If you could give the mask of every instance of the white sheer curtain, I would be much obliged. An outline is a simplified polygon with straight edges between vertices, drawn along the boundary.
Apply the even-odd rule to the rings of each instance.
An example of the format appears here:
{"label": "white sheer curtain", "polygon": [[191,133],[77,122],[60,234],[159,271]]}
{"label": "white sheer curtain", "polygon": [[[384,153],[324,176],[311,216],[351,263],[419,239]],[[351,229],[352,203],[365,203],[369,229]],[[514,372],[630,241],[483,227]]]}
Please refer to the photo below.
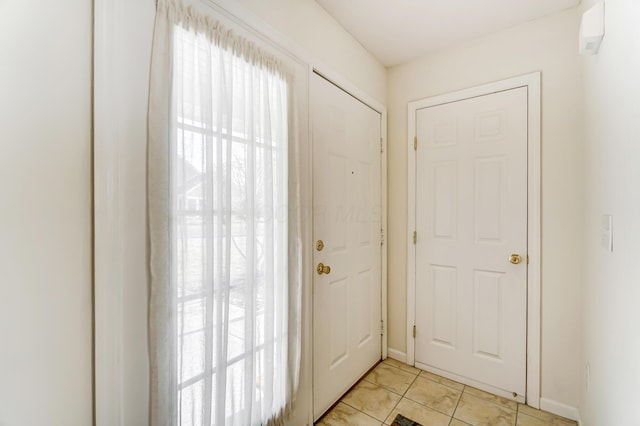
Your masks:
{"label": "white sheer curtain", "polygon": [[151,265],[150,323],[152,371],[152,425],[253,425],[282,424],[291,409],[298,383],[300,355],[301,248],[299,194],[292,77],[279,61],[218,22],[172,0],[159,0],[153,50],[149,112],[148,182]]}

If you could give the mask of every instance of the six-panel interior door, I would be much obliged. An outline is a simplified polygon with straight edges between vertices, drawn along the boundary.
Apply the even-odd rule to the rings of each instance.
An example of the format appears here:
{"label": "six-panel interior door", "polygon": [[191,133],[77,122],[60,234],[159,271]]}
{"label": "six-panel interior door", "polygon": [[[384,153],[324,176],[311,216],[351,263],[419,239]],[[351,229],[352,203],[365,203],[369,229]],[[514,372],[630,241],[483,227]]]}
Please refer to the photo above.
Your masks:
{"label": "six-panel interior door", "polygon": [[523,402],[526,386],[527,234],[527,88],[524,87],[417,110],[416,133],[419,145],[416,154],[416,320],[415,365]]}
{"label": "six-panel interior door", "polygon": [[314,244],[314,268],[321,263],[329,268],[321,274],[314,270],[313,362],[314,366],[314,419],[318,418],[336,401],[369,369],[381,358],[381,319],[380,170],[380,114],[321,77],[313,73],[311,84],[311,93],[313,132],[313,172],[314,242],[323,241],[324,248]]}

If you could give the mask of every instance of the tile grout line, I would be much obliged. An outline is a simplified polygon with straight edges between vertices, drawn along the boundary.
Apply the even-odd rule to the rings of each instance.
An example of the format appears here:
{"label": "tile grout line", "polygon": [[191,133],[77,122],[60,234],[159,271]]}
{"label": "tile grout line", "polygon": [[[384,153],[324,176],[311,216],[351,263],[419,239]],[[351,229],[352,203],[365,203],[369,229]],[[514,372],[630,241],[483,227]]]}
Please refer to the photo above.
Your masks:
{"label": "tile grout line", "polygon": [[[436,412],[444,415],[453,419],[453,415],[462,396],[464,390],[467,386],[461,383],[453,381],[451,382],[457,383],[463,386],[462,389],[457,389],[449,385],[421,375],[421,373],[417,376],[428,382],[442,386],[448,389],[456,392],[460,392],[460,396],[452,414],[450,415],[440,410],[407,397],[406,398],[411,401],[415,403],[428,408]],[[425,369],[420,371],[426,371]]]}
{"label": "tile grout line", "polygon": [[[415,400],[408,397],[402,397],[405,399],[421,406],[429,409],[437,413],[444,415],[448,417],[452,417],[453,413],[450,415],[431,406],[425,404],[421,402]],[[462,394],[461,392],[460,397],[461,399]],[[456,403],[456,407],[457,409],[457,405]],[[455,413],[455,408],[454,411]]]}
{"label": "tile grout line", "polygon": [[[389,389],[376,383],[370,382],[369,383],[375,384],[375,385],[387,390],[397,395],[400,395],[400,399],[396,403],[388,414],[385,420],[388,419],[389,416],[402,400],[410,388],[416,380],[420,373],[412,373],[389,363],[382,361],[381,364],[394,368],[405,373],[415,375],[412,381],[407,388],[401,395],[396,393]],[[383,420],[382,424],[386,423]],[[407,398],[408,399],[412,401],[411,399]],[[363,379],[366,380],[366,378]]]}
{"label": "tile grout line", "polygon": [[[453,387],[449,385],[432,379],[424,376],[420,373],[427,371],[419,369],[420,371],[416,376],[412,382],[404,393],[401,398],[396,405],[397,406],[401,400],[405,398],[410,401],[444,415],[450,418],[450,423],[452,420],[458,405],[467,386],[460,383],[463,387],[462,390]],[[450,415],[430,406],[414,400],[406,396],[406,394],[418,377],[422,378],[423,380],[443,386],[451,390],[458,391],[460,392],[460,396],[452,414]],[[386,363],[384,364],[395,368],[401,371],[412,374],[414,374],[401,368],[391,364]]]}
{"label": "tile grout line", "polygon": [[[389,416],[397,406],[404,397],[408,390],[415,381],[419,374],[415,374],[415,377],[404,392],[402,395],[377,383],[367,380],[367,377],[377,366],[370,372],[360,380],[374,385],[393,394],[401,396],[400,398],[395,404],[382,422],[381,420],[381,425],[383,425]],[[377,421],[380,420],[343,401],[344,396],[339,401],[345,404],[359,412],[360,412]],[[382,361],[377,365],[384,365],[395,368],[403,372],[410,374],[414,374],[392,365]]]}
{"label": "tile grout line", "polygon": [[[380,420],[355,407],[341,400],[339,402],[344,404],[355,410],[360,413],[361,413],[374,420],[377,422],[380,421]],[[385,422],[383,421],[380,423],[382,424]]]}
{"label": "tile grout line", "polygon": [[460,396],[452,413],[450,422],[449,423],[450,426],[453,421],[454,417],[460,402],[462,398],[467,387],[466,385],[463,385],[463,388],[460,394]]}
{"label": "tile grout line", "polygon": [[462,392],[466,386],[466,385],[463,384],[447,378],[442,376],[438,376],[437,374],[433,373],[431,373],[425,370],[421,370],[421,372],[425,372],[436,375],[437,376],[457,384],[459,384],[463,386],[462,390],[452,386],[450,384],[442,382],[426,376],[418,375],[423,379],[441,385],[453,390]]}
{"label": "tile grout line", "polygon": [[[387,419],[399,404],[405,396],[408,391],[416,380],[419,375],[419,374],[420,373],[416,374],[412,381],[396,403],[388,414],[385,420]],[[401,371],[405,371],[399,368],[397,368]],[[412,374],[412,373],[407,372],[407,373]],[[390,364],[385,364],[388,365]],[[383,423],[384,425],[384,420]]]}
{"label": "tile grout line", "polygon": [[[520,403],[516,401],[510,400],[507,398],[502,397],[498,395],[492,394],[489,392],[483,391],[480,389],[472,387],[474,386],[465,385],[465,389],[470,388],[476,390],[494,397],[493,399],[487,398],[480,395],[468,394],[468,396],[473,398],[509,411],[517,412],[519,408]],[[516,408],[514,409],[503,403],[495,400],[495,397],[504,400],[508,402],[515,402]]]}

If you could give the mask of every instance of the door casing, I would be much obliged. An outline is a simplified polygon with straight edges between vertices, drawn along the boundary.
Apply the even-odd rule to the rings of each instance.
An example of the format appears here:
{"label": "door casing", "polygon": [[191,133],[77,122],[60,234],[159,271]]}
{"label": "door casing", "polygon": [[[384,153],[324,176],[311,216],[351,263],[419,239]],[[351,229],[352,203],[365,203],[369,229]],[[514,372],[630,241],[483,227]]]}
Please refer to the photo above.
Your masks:
{"label": "door casing", "polygon": [[415,246],[413,242],[413,233],[416,227],[416,181],[416,157],[414,147],[414,139],[416,135],[416,116],[417,110],[526,86],[528,93],[528,180],[527,189],[528,208],[527,247],[529,258],[527,277],[527,319],[526,404],[535,408],[540,408],[540,343],[541,255],[541,131],[540,124],[541,76],[540,72],[533,73],[446,94],[414,101],[408,104],[408,197],[407,244],[407,308],[406,339],[407,343],[406,362],[413,366],[415,362],[415,342],[413,336],[413,327],[415,323],[415,297],[416,291]]}

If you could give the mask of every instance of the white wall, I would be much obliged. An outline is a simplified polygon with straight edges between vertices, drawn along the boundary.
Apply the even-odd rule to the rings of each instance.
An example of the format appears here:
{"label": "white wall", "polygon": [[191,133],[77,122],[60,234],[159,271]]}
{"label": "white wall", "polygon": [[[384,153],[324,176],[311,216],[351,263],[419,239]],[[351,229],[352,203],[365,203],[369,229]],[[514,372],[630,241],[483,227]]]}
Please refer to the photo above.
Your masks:
{"label": "white wall", "polygon": [[[586,390],[586,377],[584,377],[580,402],[581,417],[585,426],[616,425],[639,425],[640,377],[640,335],[637,328],[640,323],[640,188],[640,56],[638,45],[640,38],[640,3],[636,0],[606,0],[606,35],[598,56],[584,58],[585,108],[585,188],[583,313],[584,356],[581,373],[586,362],[590,363],[590,390]],[[601,217],[606,214],[613,215],[614,253],[609,253],[601,245]],[[593,5],[596,0],[583,0],[583,10]]]}
{"label": "white wall", "polygon": [[0,401],[0,425],[21,425],[84,426],[92,423],[92,293],[91,194],[91,56],[92,2],[88,0],[63,0],[52,2],[29,0],[5,0],[0,2]]}
{"label": "white wall", "polygon": [[[122,37],[114,42],[119,54],[118,67],[122,83],[113,89],[120,93],[119,136],[120,140],[119,189],[120,208],[121,272],[123,320],[122,339],[123,425],[140,425],[148,423],[149,385],[149,371],[147,321],[148,288],[146,228],[146,170],[143,166],[146,161],[146,124],[149,63],[155,6],[155,0],[129,1],[118,1],[122,18],[118,22]],[[294,2],[285,0],[250,0],[230,1],[220,0],[220,4],[229,8],[233,12],[241,11],[251,23],[258,22],[260,26],[276,32],[282,39],[326,67],[352,82],[370,96],[384,102],[386,94],[386,70],[312,0],[298,0]],[[310,400],[310,378],[302,377],[303,385],[307,385],[298,402],[298,406],[304,409]],[[297,426],[306,419],[302,411],[298,411],[299,416],[291,423]]]}
{"label": "white wall", "polygon": [[384,104],[386,103],[386,69],[345,30],[313,0],[237,0],[253,13],[292,42],[306,51],[314,60],[313,66],[323,65],[344,77],[371,97]]}
{"label": "white wall", "polygon": [[389,152],[389,347],[399,353],[406,351],[406,244],[408,232],[406,219],[407,189],[407,102],[474,86],[536,71],[542,71],[542,352],[541,391],[542,397],[574,407],[578,404],[580,373],[578,362],[580,355],[580,297],[582,230],[582,163],[581,118],[582,93],[580,60],[577,51],[578,14],[576,8],[438,52],[419,60],[390,69],[388,78]]}

